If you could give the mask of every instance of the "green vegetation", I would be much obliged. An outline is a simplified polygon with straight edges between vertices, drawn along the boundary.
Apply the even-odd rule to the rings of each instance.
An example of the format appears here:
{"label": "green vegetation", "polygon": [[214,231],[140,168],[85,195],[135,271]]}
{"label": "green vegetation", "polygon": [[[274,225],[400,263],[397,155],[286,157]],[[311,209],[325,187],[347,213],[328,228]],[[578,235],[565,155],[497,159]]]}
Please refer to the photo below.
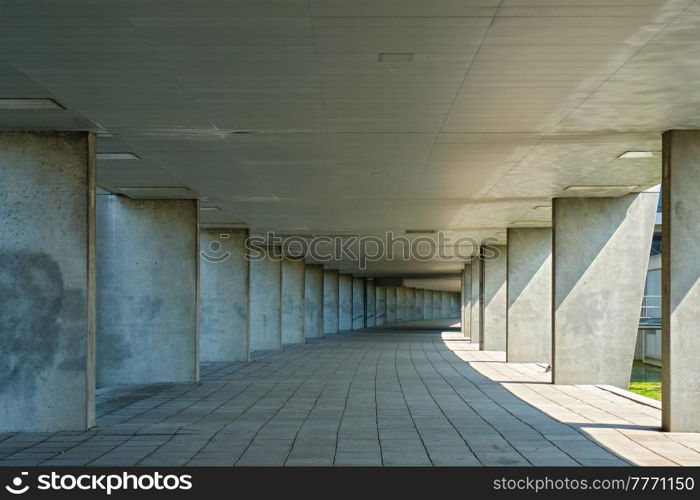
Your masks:
{"label": "green vegetation", "polygon": [[629,388],[630,391],[638,394],[644,396],[660,401],[661,399],[661,382],[631,382]]}
{"label": "green vegetation", "polygon": [[633,365],[631,380],[629,387],[629,391],[657,400],[661,401],[661,369],[655,366],[643,363],[640,361],[635,361]]}

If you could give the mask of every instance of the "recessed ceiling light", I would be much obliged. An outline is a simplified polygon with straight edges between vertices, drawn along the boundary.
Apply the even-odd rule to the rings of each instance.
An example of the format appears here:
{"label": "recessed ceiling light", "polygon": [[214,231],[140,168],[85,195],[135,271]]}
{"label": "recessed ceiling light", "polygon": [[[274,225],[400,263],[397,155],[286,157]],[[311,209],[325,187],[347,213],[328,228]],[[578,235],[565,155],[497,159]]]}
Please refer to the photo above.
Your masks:
{"label": "recessed ceiling light", "polygon": [[572,185],[565,188],[565,190],[570,191],[631,191],[640,187],[636,185]]}
{"label": "recessed ceiling light", "polygon": [[125,152],[98,152],[96,156],[98,160],[138,160],[141,158],[133,153]]}
{"label": "recessed ceiling light", "polygon": [[432,234],[436,233],[436,230],[432,229],[406,229],[405,232],[407,234]]}
{"label": "recessed ceiling light", "polygon": [[0,98],[0,109],[5,110],[61,110],[65,109],[63,106],[54,100],[49,98]]}
{"label": "recessed ceiling light", "polygon": [[375,176],[388,176],[392,175],[388,172],[380,171],[374,171],[376,172],[371,172],[370,175]]}
{"label": "recessed ceiling light", "polygon": [[618,158],[633,159],[637,159],[650,158],[658,156],[661,153],[658,151],[626,151],[618,156]]}
{"label": "recessed ceiling light", "polygon": [[378,54],[378,62],[411,62],[414,57],[414,53],[407,53],[409,52],[401,53],[397,52],[393,53],[389,52],[385,53],[383,52]]}
{"label": "recessed ceiling light", "polygon": [[200,211],[220,211],[221,209],[220,207],[212,206],[210,207],[200,207]]}
{"label": "recessed ceiling light", "polygon": [[541,226],[545,226],[551,224],[551,222],[549,221],[515,221],[510,224],[510,226],[534,226],[532,225]]}
{"label": "recessed ceiling light", "polygon": [[535,206],[534,209],[539,210],[551,210],[552,206],[550,205],[537,205],[539,206]]}

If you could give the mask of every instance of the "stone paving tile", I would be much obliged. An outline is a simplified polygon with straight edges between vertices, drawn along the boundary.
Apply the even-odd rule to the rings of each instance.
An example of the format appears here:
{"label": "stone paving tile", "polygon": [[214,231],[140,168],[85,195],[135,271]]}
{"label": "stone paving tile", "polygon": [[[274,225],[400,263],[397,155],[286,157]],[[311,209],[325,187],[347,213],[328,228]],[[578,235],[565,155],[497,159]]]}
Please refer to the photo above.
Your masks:
{"label": "stone paving tile", "polygon": [[401,325],[326,337],[279,352],[260,353],[252,363],[211,363],[203,365],[201,384],[157,384],[101,390],[97,397],[98,427],[85,432],[31,433],[0,433],[0,465],[213,466],[287,465],[392,466],[508,465],[513,466],[582,465],[586,466],[655,465],[700,465],[700,433],[659,433],[660,411],[593,386],[553,386],[543,364],[506,364],[503,352],[482,351],[439,323],[417,328]]}

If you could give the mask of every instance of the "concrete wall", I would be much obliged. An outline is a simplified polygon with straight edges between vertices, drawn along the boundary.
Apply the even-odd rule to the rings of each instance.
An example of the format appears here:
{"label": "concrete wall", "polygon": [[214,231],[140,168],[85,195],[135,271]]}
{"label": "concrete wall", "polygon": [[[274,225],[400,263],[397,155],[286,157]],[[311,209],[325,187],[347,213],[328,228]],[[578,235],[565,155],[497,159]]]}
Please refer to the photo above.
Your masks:
{"label": "concrete wall", "polygon": [[416,318],[415,313],[416,309],[415,304],[415,288],[406,288],[406,319],[409,321],[414,321]]}
{"label": "concrete wall", "polygon": [[386,291],[386,287],[380,286],[375,286],[376,309],[375,312],[375,326],[382,326],[386,324],[386,299],[387,295]]}
{"label": "concrete wall", "polygon": [[658,196],[655,192],[616,198],[577,198],[555,199],[553,203],[553,271],[554,304],[553,331],[553,381],[557,384],[607,384],[626,388],[629,382],[655,217]]}
{"label": "concrete wall", "polygon": [[304,323],[305,313],[305,265],[303,261],[299,260],[289,260],[285,259],[281,264],[281,270],[282,274],[281,281],[281,321],[282,345],[305,343]]}
{"label": "concrete wall", "polygon": [[386,324],[396,323],[397,319],[397,296],[396,287],[386,287]]}
{"label": "concrete wall", "polygon": [[432,304],[432,309],[433,319],[438,319],[443,318],[442,303],[442,291],[434,290],[432,296],[433,301]]}
{"label": "concrete wall", "polygon": [[94,135],[84,133],[23,133],[1,132],[0,137],[0,234],[0,379],[0,432],[82,430],[94,425],[94,375],[95,239],[94,235],[95,157]]}
{"label": "concrete wall", "polygon": [[451,292],[443,291],[441,295],[441,316],[444,318],[448,318],[452,317],[451,314]]}
{"label": "concrete wall", "polygon": [[508,234],[507,293],[508,297],[507,340],[506,358],[508,362],[529,363],[529,362],[550,363],[551,359],[552,325],[552,258],[552,230],[548,228],[509,228]]}
{"label": "concrete wall", "polygon": [[352,282],[353,278],[349,275],[345,275],[341,274],[339,277],[339,331],[347,331],[352,330]]}
{"label": "concrete wall", "polygon": [[491,246],[492,252],[486,254],[482,264],[484,266],[483,273],[484,280],[483,285],[483,308],[481,350],[487,350],[506,351],[507,325],[506,319],[507,313],[507,248],[503,246]]}
{"label": "concrete wall", "polygon": [[250,320],[249,329],[251,352],[252,357],[261,352],[273,350],[281,350],[282,346],[281,316],[282,312],[281,289],[282,266],[280,261],[269,256],[259,260],[252,260],[250,268],[251,275],[250,286]]}
{"label": "concrete wall", "polygon": [[246,259],[246,249],[245,242],[248,236],[248,229],[202,229],[200,233],[200,276],[200,355],[201,361],[247,361],[249,357],[248,341],[249,263]]}
{"label": "concrete wall", "polygon": [[424,290],[424,320],[433,320],[433,294],[434,294],[432,290]]}
{"label": "concrete wall", "polygon": [[323,266],[315,264],[307,264],[305,267],[305,280],[304,291],[305,297],[304,312],[305,316],[304,323],[304,327],[305,339],[323,337]]}
{"label": "concrete wall", "polygon": [[402,287],[396,287],[396,322],[402,322],[406,320],[406,310],[407,306],[406,299],[406,288],[401,286]]}
{"label": "concrete wall", "polygon": [[481,344],[482,323],[481,318],[483,313],[482,298],[481,292],[482,290],[482,266],[483,262],[480,258],[476,258],[471,261],[471,287],[470,340],[474,344]]}
{"label": "concrete wall", "polygon": [[365,278],[354,277],[352,283],[352,329],[356,330],[365,328]]}
{"label": "concrete wall", "polygon": [[193,382],[198,379],[199,349],[199,256],[198,204],[196,200],[134,200],[123,196],[99,195],[97,211],[97,387],[160,382]]}
{"label": "concrete wall", "polygon": [[460,294],[452,291],[449,295],[449,317],[455,319],[459,319],[461,314],[460,299]]}
{"label": "concrete wall", "polygon": [[425,290],[421,289],[415,289],[415,309],[414,320],[424,320],[424,304]]}
{"label": "concrete wall", "polygon": [[368,328],[376,326],[376,288],[373,280],[367,280],[366,283],[366,325]]}
{"label": "concrete wall", "polygon": [[470,337],[471,321],[471,272],[472,274],[471,264],[466,264],[462,273],[460,301],[461,311],[461,330],[466,338]]}
{"label": "concrete wall", "polygon": [[337,334],[339,330],[339,275],[337,271],[329,270],[324,270],[323,301],[323,314],[324,334]]}

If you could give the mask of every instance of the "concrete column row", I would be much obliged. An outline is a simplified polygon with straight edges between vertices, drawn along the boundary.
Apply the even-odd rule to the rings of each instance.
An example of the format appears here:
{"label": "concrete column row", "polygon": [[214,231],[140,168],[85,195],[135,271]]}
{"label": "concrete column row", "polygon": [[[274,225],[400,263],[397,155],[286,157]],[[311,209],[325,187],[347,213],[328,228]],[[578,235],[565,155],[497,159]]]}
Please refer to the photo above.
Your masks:
{"label": "concrete column row", "polygon": [[376,326],[413,321],[454,318],[459,320],[460,314],[460,292],[454,292],[431,290],[399,286],[376,286],[373,303],[376,317]]}

